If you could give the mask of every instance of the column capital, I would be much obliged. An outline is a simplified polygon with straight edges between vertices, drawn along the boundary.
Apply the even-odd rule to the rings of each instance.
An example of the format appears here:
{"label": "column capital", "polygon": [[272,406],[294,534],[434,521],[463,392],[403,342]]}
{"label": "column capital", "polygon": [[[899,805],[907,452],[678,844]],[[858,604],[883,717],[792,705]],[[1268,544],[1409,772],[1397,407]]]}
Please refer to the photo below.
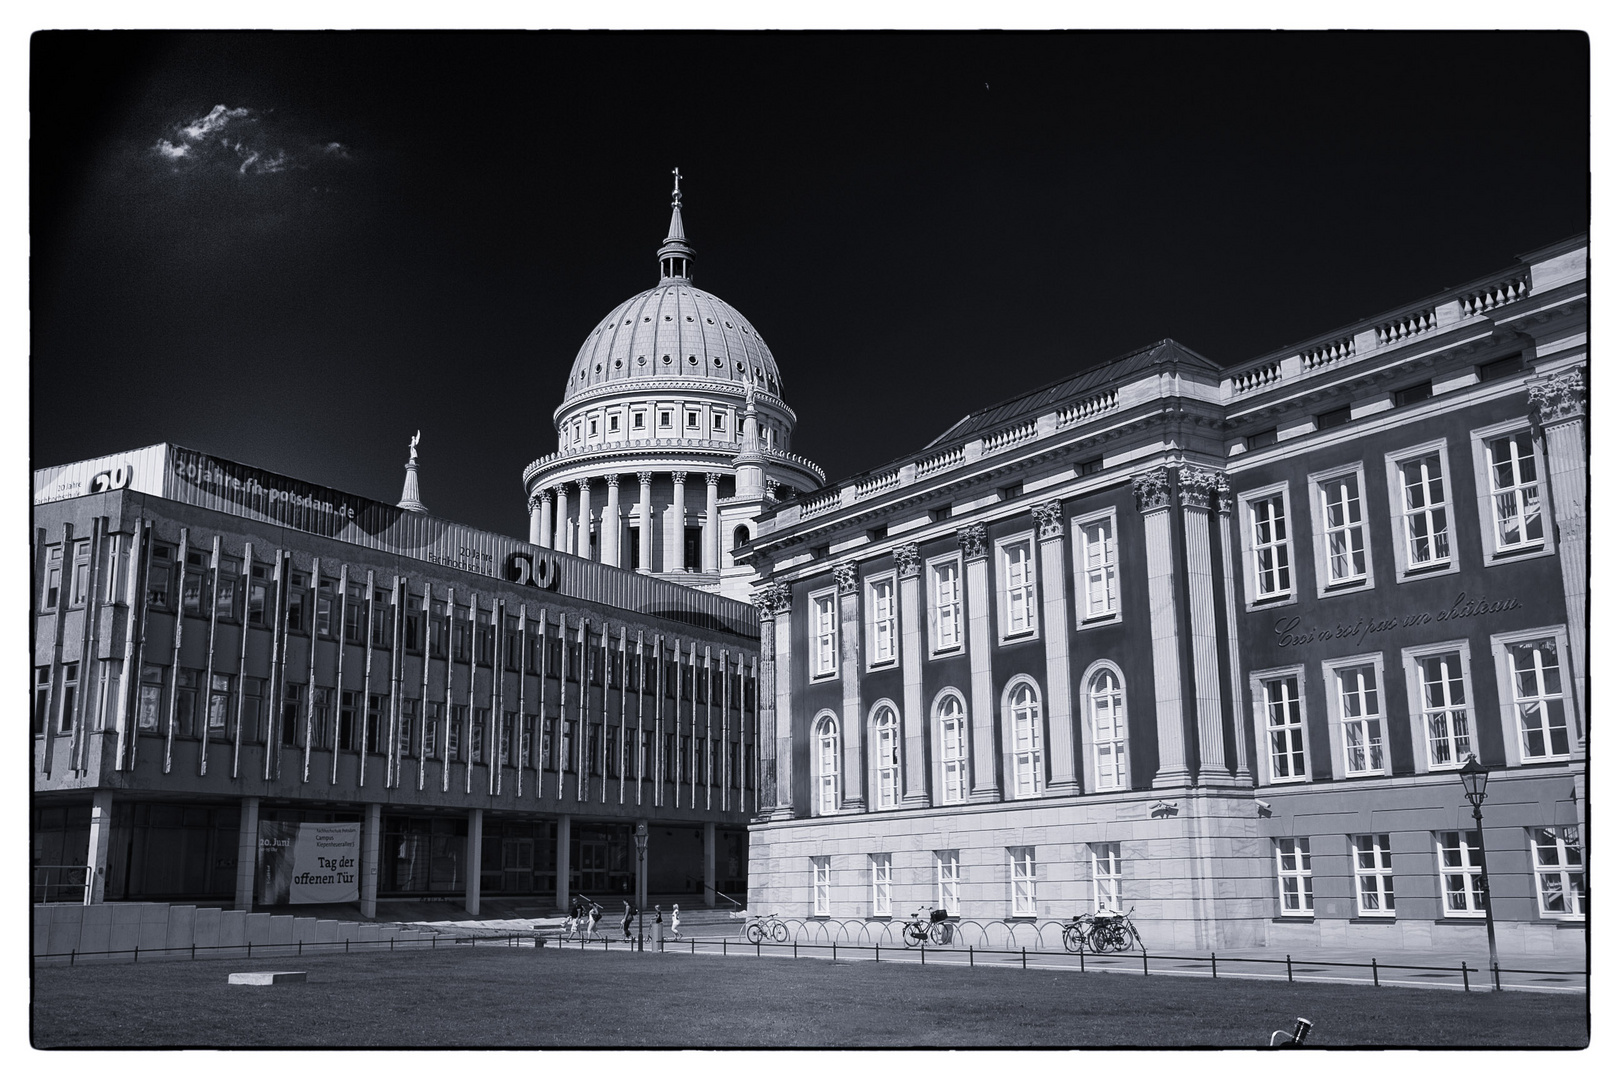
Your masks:
{"label": "column capital", "polygon": [[846,561],[835,564],[834,571],[839,595],[849,595],[856,592],[858,585],[858,576],[857,567],[854,562]]}
{"label": "column capital", "polygon": [[765,488],[766,500],[775,502],[777,498],[776,491],[778,485],[776,481],[768,478],[765,481]]}
{"label": "column capital", "polygon": [[894,557],[901,579],[907,579],[919,577],[921,569],[921,560],[919,544],[913,542],[899,545],[894,549]]}
{"label": "column capital", "polygon": [[1160,466],[1132,476],[1131,481],[1137,504],[1139,513],[1168,508],[1170,499],[1169,484],[1169,468]]}
{"label": "column capital", "polygon": [[641,471],[637,473],[639,483],[644,487],[650,487],[654,475],[652,471]]}
{"label": "column capital", "polygon": [[1219,514],[1230,515],[1233,510],[1235,503],[1228,476],[1223,472],[1219,474],[1215,489]]}
{"label": "column capital", "polygon": [[1031,509],[1038,528],[1039,539],[1044,540],[1061,538],[1063,531],[1061,501],[1054,500],[1046,503],[1038,504]]}
{"label": "column capital", "polygon": [[1182,464],[1178,468],[1178,487],[1181,505],[1185,508],[1207,511],[1211,508],[1213,495],[1217,493],[1219,484],[1224,478],[1224,474],[1218,471],[1193,465]]}
{"label": "column capital", "polygon": [[956,534],[959,547],[964,557],[969,561],[987,558],[987,531],[983,524],[972,524],[958,529]]}
{"label": "column capital", "polygon": [[705,482],[708,487],[717,488],[724,474],[717,472],[709,472],[705,474]]}
{"label": "column capital", "polygon": [[674,483],[684,485],[686,479],[687,473],[686,471],[672,471],[671,474]]}
{"label": "column capital", "polygon": [[565,499],[567,496],[567,487],[566,483],[558,483],[554,489],[559,499]]}
{"label": "column capital", "polygon": [[790,610],[792,595],[791,587],[785,583],[766,583],[753,592],[753,600],[762,621],[769,620],[786,613]]}
{"label": "column capital", "polygon": [[1536,411],[1540,425],[1584,417],[1586,412],[1586,382],[1583,370],[1578,368],[1526,384],[1530,405]]}
{"label": "column capital", "polygon": [[[531,515],[537,511],[542,504],[541,499],[534,495],[530,495],[527,501],[527,510]],[[546,501],[549,502],[549,496]]]}
{"label": "column capital", "polygon": [[576,482],[582,494],[588,492],[591,484],[590,478],[581,478]]}
{"label": "column capital", "polygon": [[613,489],[617,489],[620,485],[621,478],[619,474],[615,473],[610,473],[605,478],[605,482],[608,488]]}
{"label": "column capital", "polygon": [[551,491],[547,489],[540,489],[530,498],[535,499],[542,505],[549,505],[554,500]]}

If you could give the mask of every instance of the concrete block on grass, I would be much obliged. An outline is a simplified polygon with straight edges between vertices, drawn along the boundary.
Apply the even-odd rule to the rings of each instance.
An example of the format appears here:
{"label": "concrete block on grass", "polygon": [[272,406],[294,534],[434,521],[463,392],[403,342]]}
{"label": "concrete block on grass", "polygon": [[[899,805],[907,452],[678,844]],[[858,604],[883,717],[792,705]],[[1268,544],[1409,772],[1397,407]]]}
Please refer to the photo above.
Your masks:
{"label": "concrete block on grass", "polygon": [[307,981],[307,973],[302,971],[282,971],[278,972],[249,972],[231,973],[228,977],[228,985],[272,985],[284,983],[302,983]]}

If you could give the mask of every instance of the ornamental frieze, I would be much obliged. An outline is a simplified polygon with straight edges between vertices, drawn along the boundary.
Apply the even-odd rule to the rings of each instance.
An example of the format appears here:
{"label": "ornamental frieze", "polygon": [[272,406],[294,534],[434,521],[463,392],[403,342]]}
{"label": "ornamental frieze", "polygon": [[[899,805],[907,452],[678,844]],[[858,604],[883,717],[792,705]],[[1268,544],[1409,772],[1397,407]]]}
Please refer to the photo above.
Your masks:
{"label": "ornamental frieze", "polygon": [[1061,502],[1054,501],[1034,506],[1032,512],[1038,526],[1038,533],[1040,540],[1062,537],[1062,511]]}
{"label": "ornamental frieze", "polygon": [[915,543],[908,543],[897,546],[894,550],[894,559],[901,578],[907,579],[919,576],[921,568],[921,559],[919,545]]}
{"label": "ornamental frieze", "polygon": [[1161,466],[1132,476],[1132,485],[1136,500],[1138,511],[1145,512],[1168,507],[1170,498],[1168,468]]}
{"label": "ornamental frieze", "polygon": [[1178,487],[1182,507],[1206,511],[1211,507],[1211,496],[1217,492],[1218,486],[1225,477],[1221,473],[1205,468],[1183,464],[1178,469]]}
{"label": "ornamental frieze", "polygon": [[1583,416],[1585,412],[1585,379],[1582,370],[1576,369],[1528,384],[1527,389],[1531,406],[1537,411],[1540,423],[1544,425]]}

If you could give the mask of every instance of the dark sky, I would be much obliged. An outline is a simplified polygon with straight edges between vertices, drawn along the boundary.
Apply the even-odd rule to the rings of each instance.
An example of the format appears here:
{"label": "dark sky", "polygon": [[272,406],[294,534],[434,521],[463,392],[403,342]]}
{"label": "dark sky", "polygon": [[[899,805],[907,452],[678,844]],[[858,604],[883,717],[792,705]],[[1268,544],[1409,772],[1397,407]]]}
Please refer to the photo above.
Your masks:
{"label": "dark sky", "polygon": [[420,427],[423,499],[436,515],[526,536],[521,469],[557,446],[551,419],[579,344],[614,305],[657,282],[655,251],[667,228],[670,168],[680,166],[698,284],[744,312],[772,348],[799,423],[793,446],[838,479],[915,450],[970,410],[1167,336],[1227,365],[1512,264],[1516,255],[1587,228],[1589,43],[1584,34],[598,35],[343,34],[35,35],[31,93],[31,451],[36,467],[166,440],[390,502],[398,499],[408,437]]}

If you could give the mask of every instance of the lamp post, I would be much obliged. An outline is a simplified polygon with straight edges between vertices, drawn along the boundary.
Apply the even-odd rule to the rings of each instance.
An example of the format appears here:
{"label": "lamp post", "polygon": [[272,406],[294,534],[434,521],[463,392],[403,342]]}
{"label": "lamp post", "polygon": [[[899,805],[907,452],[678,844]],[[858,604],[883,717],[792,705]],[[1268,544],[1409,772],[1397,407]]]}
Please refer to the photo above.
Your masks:
{"label": "lamp post", "polygon": [[[635,907],[635,950],[642,953],[642,940],[646,935],[642,933],[643,921],[642,909],[646,904],[646,821],[638,821],[635,831]],[[1495,945],[1489,956],[1495,959]]]}
{"label": "lamp post", "polygon": [[1498,965],[1497,951],[1485,848],[1481,806],[1486,797],[1486,786],[1489,774],[1488,769],[1479,763],[1474,755],[1470,754],[1459,772],[1459,777],[1465,788],[1466,797],[1472,806],[1476,829],[1480,842],[1480,890],[1483,895],[1488,943],[1489,957],[1492,969],[1492,987],[1496,988],[1496,972]]}

